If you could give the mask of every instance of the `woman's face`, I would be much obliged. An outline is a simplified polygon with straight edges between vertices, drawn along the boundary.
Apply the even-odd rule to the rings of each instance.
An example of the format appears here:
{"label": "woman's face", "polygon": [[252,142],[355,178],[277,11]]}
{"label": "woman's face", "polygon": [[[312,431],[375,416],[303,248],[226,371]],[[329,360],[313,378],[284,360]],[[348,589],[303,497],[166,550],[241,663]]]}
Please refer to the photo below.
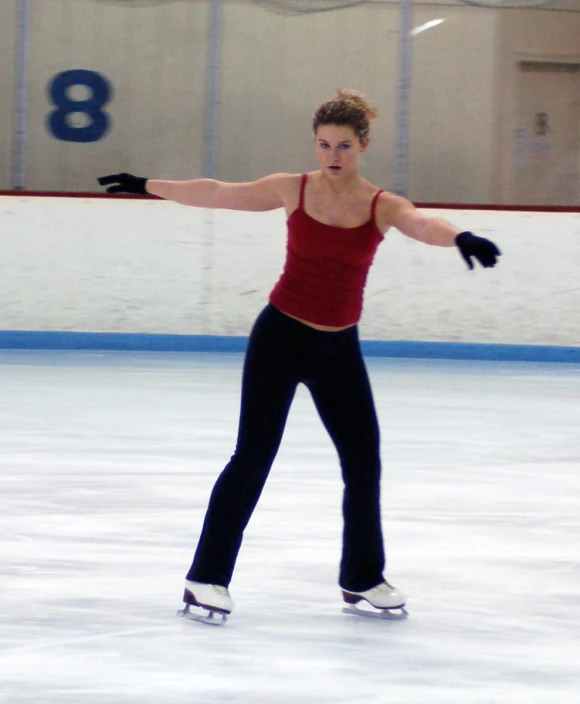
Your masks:
{"label": "woman's face", "polygon": [[315,135],[315,145],[316,155],[322,171],[325,176],[335,180],[358,171],[358,163],[360,155],[367,149],[369,141],[368,137],[361,141],[351,126],[330,124],[319,126]]}

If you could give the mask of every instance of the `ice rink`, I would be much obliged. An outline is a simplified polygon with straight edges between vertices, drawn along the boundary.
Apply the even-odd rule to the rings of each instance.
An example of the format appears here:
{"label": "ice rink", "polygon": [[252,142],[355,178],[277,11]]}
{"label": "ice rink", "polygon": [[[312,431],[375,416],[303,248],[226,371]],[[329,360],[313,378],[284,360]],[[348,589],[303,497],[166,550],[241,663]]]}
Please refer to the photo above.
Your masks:
{"label": "ice rink", "polygon": [[387,578],[409,596],[407,621],[379,621],[345,615],[336,582],[341,530],[341,483],[336,455],[304,388],[296,396],[283,444],[261,501],[248,529],[231,587],[236,609],[223,628],[179,620],[184,575],[190,564],[211,486],[235,447],[242,356],[232,355],[0,351],[0,704],[469,704],[474,703],[577,704],[580,700],[580,365],[368,359],[382,431],[384,525],[388,555]]}

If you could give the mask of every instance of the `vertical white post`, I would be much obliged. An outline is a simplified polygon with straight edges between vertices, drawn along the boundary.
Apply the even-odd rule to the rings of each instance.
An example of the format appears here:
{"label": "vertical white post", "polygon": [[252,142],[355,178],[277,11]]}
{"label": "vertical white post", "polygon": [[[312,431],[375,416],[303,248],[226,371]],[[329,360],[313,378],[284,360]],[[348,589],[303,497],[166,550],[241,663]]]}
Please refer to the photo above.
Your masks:
{"label": "vertical white post", "polygon": [[217,178],[217,164],[219,133],[220,101],[220,81],[222,69],[222,51],[223,13],[222,0],[210,0],[209,17],[208,45],[206,57],[206,85],[203,176],[207,178]]}
{"label": "vertical white post", "polygon": [[[209,0],[208,44],[206,58],[205,124],[204,133],[203,178],[217,178],[217,165],[219,145],[220,117],[220,101],[222,62],[223,20],[223,0]],[[213,259],[214,223],[214,211],[206,208],[203,228],[201,262],[202,271],[200,303],[201,307],[201,329],[203,334],[212,334],[212,320],[211,316]]]}
{"label": "vertical white post", "polygon": [[14,59],[15,73],[14,96],[14,122],[12,148],[12,163],[11,184],[12,190],[24,190],[26,186],[26,161],[28,110],[28,60],[29,40],[30,6],[29,0],[17,0],[15,22],[15,48]]}
{"label": "vertical white post", "polygon": [[395,158],[395,182],[393,190],[396,195],[407,196],[408,192],[409,133],[410,99],[412,60],[412,37],[411,33],[413,22],[413,0],[401,0],[401,7],[399,37],[399,75],[397,93],[397,112]]}

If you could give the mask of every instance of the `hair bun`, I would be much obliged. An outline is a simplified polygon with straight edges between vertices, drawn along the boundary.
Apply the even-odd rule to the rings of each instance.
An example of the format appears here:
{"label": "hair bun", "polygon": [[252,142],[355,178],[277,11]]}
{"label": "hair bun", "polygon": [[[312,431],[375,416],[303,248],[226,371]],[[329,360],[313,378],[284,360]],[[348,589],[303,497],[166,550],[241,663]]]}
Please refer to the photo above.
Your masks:
{"label": "hair bun", "polygon": [[361,93],[355,90],[337,89],[333,101],[348,103],[354,107],[360,109],[365,115],[370,122],[378,117],[378,111],[371,105]]}
{"label": "hair bun", "polygon": [[338,89],[333,97],[317,109],[313,117],[313,130],[315,134],[319,126],[324,124],[349,125],[355,132],[360,140],[366,139],[370,131],[370,122],[377,117],[377,110],[371,106],[364,96],[357,91],[353,90]]}

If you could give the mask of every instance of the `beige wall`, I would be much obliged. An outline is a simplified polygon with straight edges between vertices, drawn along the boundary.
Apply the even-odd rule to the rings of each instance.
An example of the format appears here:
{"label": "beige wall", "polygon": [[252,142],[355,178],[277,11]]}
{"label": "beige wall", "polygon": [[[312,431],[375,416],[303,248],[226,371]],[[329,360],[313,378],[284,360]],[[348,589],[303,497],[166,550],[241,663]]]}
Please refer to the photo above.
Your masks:
{"label": "beige wall", "polygon": [[[222,179],[247,180],[272,171],[300,171],[315,168],[311,145],[310,118],[315,107],[338,87],[359,88],[379,109],[379,119],[373,129],[373,145],[365,158],[364,175],[388,189],[393,187],[398,75],[399,8],[393,3],[374,4],[341,11],[300,16],[279,16],[247,3],[227,3],[226,8],[222,118],[219,170]],[[446,19],[443,25],[414,38],[410,164],[410,197],[438,202],[487,202],[492,174],[493,102],[497,13],[460,6],[416,6],[415,27],[437,17]],[[472,100],[465,100],[471,91],[475,93]]]}
{"label": "beige wall", "polygon": [[514,132],[517,121],[517,84],[518,61],[525,60],[552,61],[580,61],[580,8],[576,2],[577,11],[503,10],[502,15],[498,52],[500,68],[498,83],[497,102],[501,109],[500,119],[497,126],[495,176],[491,197],[493,202],[504,203],[512,203],[517,175],[514,164]]}
{"label": "beige wall", "polygon": [[364,174],[390,188],[393,168],[394,120],[393,109],[395,94],[398,12],[390,6],[372,8],[362,7],[333,12],[291,17],[273,14],[250,4],[226,2],[222,102],[222,127],[219,164],[219,177],[231,180],[247,180],[275,171],[301,172],[316,168],[312,147],[311,117],[316,107],[339,87],[360,89],[378,109],[380,116],[372,132],[373,144],[365,159]]}
{"label": "beige wall", "polygon": [[13,130],[13,109],[14,103],[13,99],[14,87],[14,47],[16,0],[3,0],[0,4],[0,189],[7,189],[11,187],[12,142]]}
{"label": "beige wall", "polygon": [[443,23],[416,36],[413,41],[413,58],[410,143],[410,196],[412,200],[436,203],[488,203],[493,169],[493,148],[495,109],[494,99],[496,68],[494,53],[498,28],[498,12],[463,6],[442,6],[418,5],[414,13],[414,26],[419,27],[432,20],[443,19]]}
{"label": "beige wall", "polygon": [[[31,38],[30,135],[29,189],[96,190],[95,175],[123,170],[163,177],[180,178],[200,173],[202,160],[207,8],[206,2],[179,0],[162,5],[145,3],[129,4],[63,0],[36,0],[33,5]],[[107,137],[98,142],[83,144],[60,141],[51,136],[45,128],[46,117],[51,109],[46,93],[47,84],[56,73],[78,68],[101,72],[112,82],[115,92],[107,109],[112,119],[112,128]]]}
{"label": "beige wall", "polygon": [[[28,188],[52,190],[94,190],[97,175],[122,169],[160,178],[195,178],[202,173],[208,18],[208,0],[168,0],[164,3],[141,0],[129,3],[88,0],[32,0],[28,166]],[[224,35],[218,177],[234,181],[247,180],[275,171],[302,171],[317,167],[312,152],[310,121],[313,110],[339,86],[360,89],[380,110],[374,127],[372,147],[364,158],[363,174],[389,190],[394,182],[400,7],[396,1],[376,2],[350,9],[295,17],[273,14],[247,0],[224,0]],[[456,2],[415,2],[414,27],[440,17],[445,23],[414,38],[410,159],[410,198],[424,202],[509,202],[513,194],[513,143],[517,59],[580,56],[580,9],[576,0],[562,0],[558,5],[579,11],[478,9]],[[101,72],[111,81],[116,92],[107,108],[114,125],[105,139],[87,145],[56,140],[46,130],[45,121],[52,108],[45,89],[54,75],[75,67]],[[0,155],[0,187],[9,187],[13,102],[14,0],[0,2]]]}

